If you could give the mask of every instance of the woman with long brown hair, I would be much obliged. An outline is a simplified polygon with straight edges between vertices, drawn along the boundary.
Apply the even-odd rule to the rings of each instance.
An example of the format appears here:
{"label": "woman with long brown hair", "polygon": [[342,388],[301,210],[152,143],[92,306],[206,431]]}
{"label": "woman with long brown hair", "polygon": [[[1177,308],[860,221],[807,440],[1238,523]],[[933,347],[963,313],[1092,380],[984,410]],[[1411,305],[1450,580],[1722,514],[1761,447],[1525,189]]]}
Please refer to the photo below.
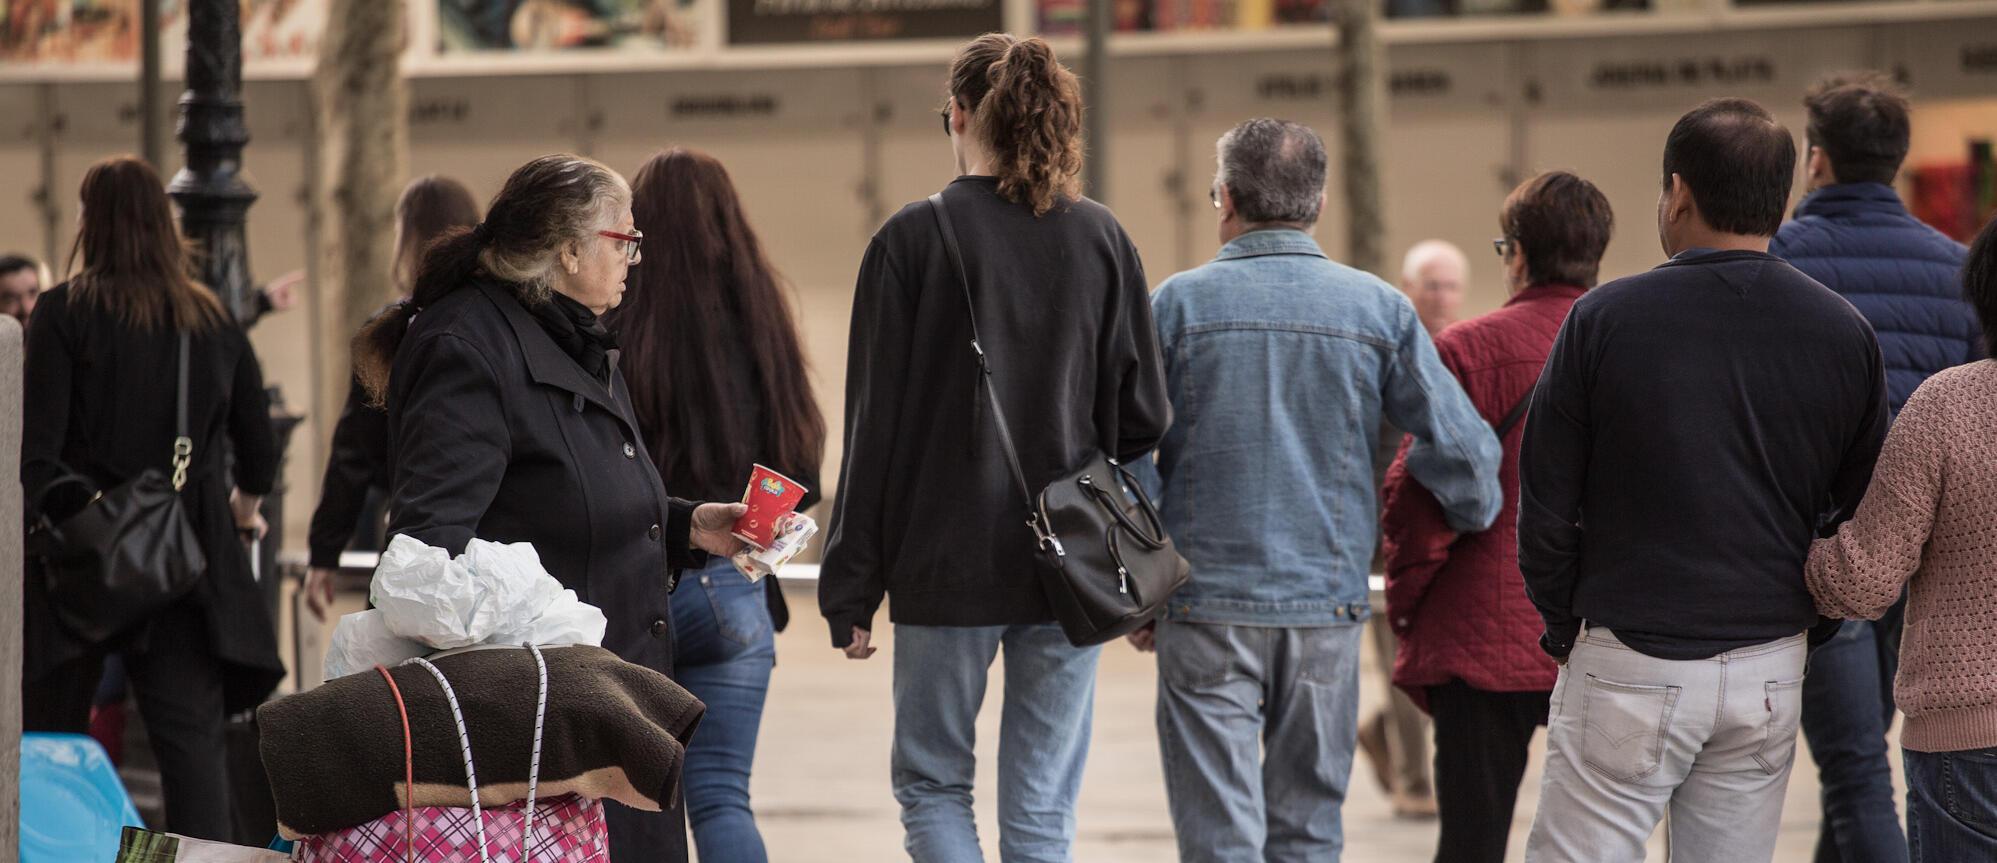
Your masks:
{"label": "woman with long brown hair", "polygon": [[[761,248],[726,169],[706,153],[677,148],[655,155],[635,174],[633,207],[637,226],[647,239],[647,254],[628,274],[626,300],[609,320],[625,351],[621,364],[630,382],[632,404],[652,456],[667,486],[707,501],[738,498],[757,462],[781,472],[811,491],[800,507],[808,508],[816,498],[826,428],[807,378],[803,350],[783,284]],[[675,679],[709,707],[700,732],[688,747],[684,778],[687,811],[700,859],[760,863],[768,858],[749,803],[749,776],[774,657],[774,635],[789,619],[776,579],[752,584],[724,558],[689,576],[672,605],[676,643]]]}
{"label": "woman with long brown hair", "polygon": [[[383,547],[382,512],[388,481],[387,415],[379,405],[370,403],[358,375],[353,377],[344,409],[334,429],[329,458],[309,531],[309,568],[303,590],[310,610],[323,621],[332,599],[332,575],[339,565],[339,553],[352,546],[376,551]],[[468,229],[479,222],[479,206],[467,188],[455,179],[430,174],[408,183],[396,204],[396,233],[391,271],[397,301],[407,300],[413,288],[421,258],[430,245],[450,230]]]}
{"label": "woman with long brown hair", "polygon": [[[619,363],[617,344],[600,317],[624,300],[628,267],[641,261],[643,236],[634,223],[630,186],[614,170],[582,156],[555,154],[534,159],[512,173],[477,227],[447,233],[424,257],[410,300],[373,321],[355,340],[355,367],[372,394],[386,399],[391,439],[390,531],[459,555],[471,539],[531,543],[547,570],[608,617],[603,646],[626,660],[671,675],[675,664],[670,597],[684,571],[704,568],[711,553],[725,558],[743,546],[728,531],[746,507],[739,504],[698,504],[668,495],[649,456]],[[613,803],[607,809],[612,860],[618,863],[685,860],[686,831],[678,813],[645,813]],[[680,408],[698,413],[709,405],[686,401]]]}
{"label": "woman with long brown hair", "polygon": [[[1027,486],[1040,488],[1090,457],[1140,458],[1160,441],[1171,415],[1141,261],[1110,211],[1079,195],[1081,107],[1077,82],[1043,41],[990,33],[966,45],[952,64],[942,116],[960,176],[939,194],[962,250],[961,273],[947,252],[936,205],[920,202],[905,208],[877,231],[862,262],[855,296],[847,384],[844,468],[819,589],[834,644],[855,660],[871,656],[875,612],[889,594],[895,631],[893,780],[911,856],[926,863],[981,860],[970,795],[975,771],[972,738],[990,664],[1002,649],[1006,665],[999,773],[1000,850],[1005,861],[1068,861],[1075,828],[1074,807],[1088,748],[1097,649],[1069,644],[1038,581],[1027,503],[1007,464],[995,410],[984,407],[987,385],[1004,410]],[[976,310],[976,342],[966,292]]]}
{"label": "woman with long brown hair", "polygon": [[146,623],[99,642],[81,637],[54,616],[42,563],[30,561],[25,596],[24,729],[83,733],[106,657],[122,655],[161,768],[168,831],[223,841],[232,836],[232,812],[223,733],[226,715],[257,705],[283,676],[272,627],[240,536],[260,535],[259,499],[273,484],[278,464],[260,368],[246,337],[211,290],[196,282],[163,185],[151,167],[134,157],[120,157],[94,164],[82,180],[80,229],[70,258],[70,279],[42,296],[27,332],[21,476],[32,521],[45,516],[57,524],[88,505],[91,491],[66,482],[75,473],[98,491],[110,490],[152,468],[165,469],[176,451],[178,378],[183,336],[187,347],[187,431],[192,453],[181,500],[208,565],[197,586]]}

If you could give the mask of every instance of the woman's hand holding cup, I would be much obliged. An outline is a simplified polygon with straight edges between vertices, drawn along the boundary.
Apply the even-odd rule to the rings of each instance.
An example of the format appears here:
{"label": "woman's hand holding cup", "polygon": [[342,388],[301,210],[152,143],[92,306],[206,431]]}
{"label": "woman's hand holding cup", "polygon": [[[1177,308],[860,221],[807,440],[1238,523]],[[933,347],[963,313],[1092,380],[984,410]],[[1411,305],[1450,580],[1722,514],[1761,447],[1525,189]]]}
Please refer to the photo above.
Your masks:
{"label": "woman's hand holding cup", "polygon": [[747,545],[731,533],[734,524],[749,508],[743,503],[707,503],[697,507],[693,514],[689,541],[695,547],[712,554],[730,558]]}

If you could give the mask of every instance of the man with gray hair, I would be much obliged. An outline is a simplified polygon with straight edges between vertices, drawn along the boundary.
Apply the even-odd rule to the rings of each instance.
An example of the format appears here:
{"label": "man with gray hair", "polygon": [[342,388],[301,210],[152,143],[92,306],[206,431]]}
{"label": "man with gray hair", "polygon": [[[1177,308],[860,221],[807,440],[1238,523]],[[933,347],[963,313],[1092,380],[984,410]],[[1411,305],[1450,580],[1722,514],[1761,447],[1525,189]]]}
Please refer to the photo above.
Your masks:
{"label": "man with gray hair", "polygon": [[1324,201],[1326,154],[1317,134],[1297,123],[1257,118],[1223,135],[1212,193],[1223,247],[1212,262],[1168,279],[1152,300],[1177,421],[1159,448],[1154,475],[1161,516],[1193,573],[1154,626],[1131,636],[1137,648],[1159,653],[1158,724],[1168,795],[1183,859],[1223,861],[1336,861],[1343,845],[1340,811],[1350,775],[1356,736],[1362,623],[1369,615],[1367,576],[1378,531],[1370,448],[1383,418],[1415,435],[1408,468],[1435,494],[1454,527],[1465,532],[1487,528],[1501,508],[1498,441],[1437,355],[1410,301],[1384,280],[1329,260],[1310,235]]}
{"label": "man with gray hair", "polygon": [[1409,296],[1431,338],[1459,319],[1470,277],[1468,257],[1454,244],[1442,239],[1427,239],[1412,246],[1405,255],[1401,277],[1401,289]]}

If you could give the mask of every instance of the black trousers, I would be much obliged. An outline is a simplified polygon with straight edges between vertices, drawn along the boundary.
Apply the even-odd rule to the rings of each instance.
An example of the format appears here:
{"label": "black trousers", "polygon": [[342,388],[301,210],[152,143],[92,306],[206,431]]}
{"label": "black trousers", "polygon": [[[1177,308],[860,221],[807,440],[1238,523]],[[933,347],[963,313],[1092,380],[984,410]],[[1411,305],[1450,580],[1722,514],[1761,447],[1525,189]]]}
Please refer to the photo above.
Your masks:
{"label": "black trousers", "polygon": [[1475,689],[1458,680],[1426,690],[1434,729],[1434,786],[1440,817],[1440,835],[1435,863],[1503,863],[1512,825],[1518,789],[1527,767],[1530,743],[1536,727],[1547,724],[1551,692],[1492,692]]}
{"label": "black trousers", "polygon": [[[234,840],[223,699],[223,667],[207,648],[208,637],[200,610],[185,602],[161,614],[155,621],[145,650],[123,655],[161,776],[167,831],[188,836],[225,842]],[[26,731],[82,733],[88,732],[90,710],[103,670],[106,653],[94,653],[65,664],[47,674],[23,683],[23,726]]]}

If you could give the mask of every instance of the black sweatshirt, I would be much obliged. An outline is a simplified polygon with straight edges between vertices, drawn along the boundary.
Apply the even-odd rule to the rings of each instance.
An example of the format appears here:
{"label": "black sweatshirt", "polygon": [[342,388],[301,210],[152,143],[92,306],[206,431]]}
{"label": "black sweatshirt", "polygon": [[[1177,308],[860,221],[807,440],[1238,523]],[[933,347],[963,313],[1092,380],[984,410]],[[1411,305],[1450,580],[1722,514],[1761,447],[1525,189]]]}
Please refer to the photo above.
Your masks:
{"label": "black sweatshirt", "polygon": [[[963,297],[927,201],[896,213],[876,234],[861,265],[854,304],[846,392],[843,468],[820,583],[820,604],[837,647],[849,643],[852,626],[868,629],[884,594],[892,594],[891,619],[913,625],[980,626],[1045,622],[1054,619],[1036,577],[1026,504],[1009,472],[982,392]],[[1098,452],[1129,458],[1151,451],[1169,424],[1170,410],[1142,266],[1132,243],[1107,209],[1087,199],[1063,204],[1043,215],[1001,197],[992,178],[964,177],[943,191],[964,255],[982,339],[1029,485],[1036,491]]]}
{"label": "black sweatshirt", "polygon": [[1564,656],[1583,621],[1611,629],[1630,648],[1664,659],[1697,659],[1794,635],[1822,623],[1801,575],[1812,538],[1849,516],[1865,489],[1889,423],[1883,365],[1870,325],[1842,298],[1772,255],[1741,251],[1687,252],[1651,271],[1598,287],[1575,304],[1560,333],[1533,396],[1521,456],[1519,560],[1529,593],[1547,625],[1547,652]]}

